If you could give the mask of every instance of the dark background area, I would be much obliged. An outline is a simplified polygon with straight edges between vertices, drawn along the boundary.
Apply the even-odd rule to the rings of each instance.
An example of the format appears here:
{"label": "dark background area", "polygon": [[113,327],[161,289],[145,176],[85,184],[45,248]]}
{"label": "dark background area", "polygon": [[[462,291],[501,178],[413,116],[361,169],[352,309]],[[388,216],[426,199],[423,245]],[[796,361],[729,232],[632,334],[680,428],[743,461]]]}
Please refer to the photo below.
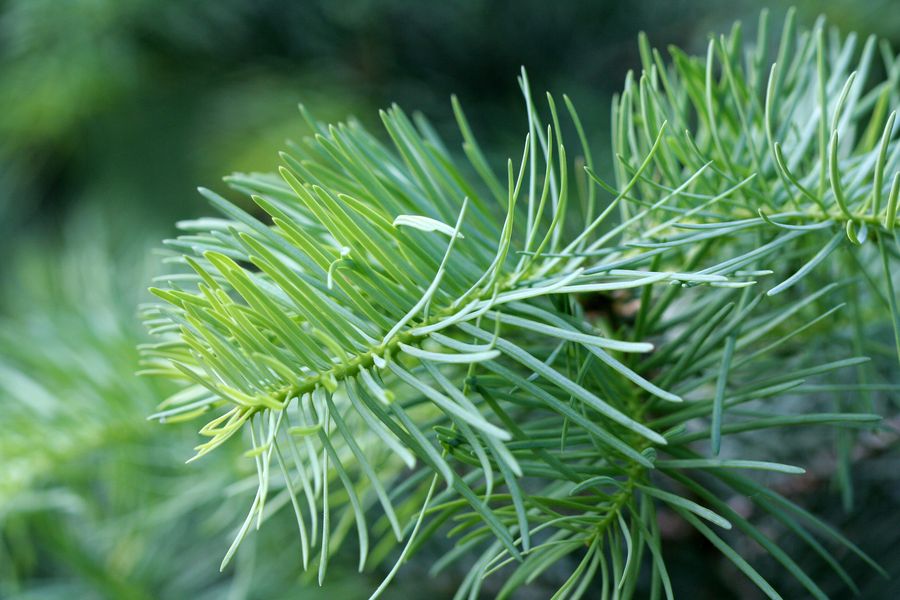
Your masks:
{"label": "dark background area", "polygon": [[[272,170],[285,140],[306,133],[295,105],[303,101],[320,120],[333,122],[351,115],[376,129],[379,109],[394,103],[426,114],[453,150],[460,146],[448,98],[456,93],[491,159],[498,163],[518,151],[526,117],[515,76],[525,67],[535,92],[567,93],[578,107],[603,171],[609,171],[609,104],[629,69],[638,68],[637,33],[644,30],[655,47],[677,45],[692,53],[703,53],[709,34],[727,31],[735,19],[745,22],[745,39],[752,39],[760,5],[749,1],[477,1],[352,0],[348,1],[222,0],[215,2],[143,0],[8,0],[0,3],[0,247],[6,258],[0,262],[0,403],[21,419],[18,432],[0,431],[0,436],[0,544],[0,597],[281,597],[306,585],[298,576],[296,556],[270,550],[294,545],[286,526],[262,533],[235,570],[218,575],[217,565],[246,498],[235,493],[222,502],[216,494],[248,469],[227,453],[218,463],[180,466],[194,440],[194,424],[166,427],[142,421],[165,393],[154,384],[131,382],[136,360],[131,348],[142,339],[135,308],[157,267],[147,250],[174,232],[174,221],[211,212],[194,189],[199,184],[225,192],[219,178],[234,171]],[[846,514],[828,483],[808,496],[818,510],[862,544],[900,494],[886,474],[897,463],[887,454],[858,473],[862,513]],[[842,30],[882,36],[900,47],[900,7],[895,0],[799,2],[798,23],[809,28],[820,11]],[[754,591],[736,584],[715,553],[687,538],[687,552],[671,557],[675,583],[693,598],[756,597]],[[411,597],[451,597],[453,573],[428,584],[421,563],[408,569],[397,591]],[[60,404],[59,418],[28,421],[26,379]],[[336,568],[331,592],[310,588],[308,596],[360,597],[377,580],[345,576]],[[898,572],[894,536],[868,539],[873,554],[888,556],[888,567]],[[888,583],[863,586],[866,598],[891,598]],[[770,2],[772,29],[780,27],[788,2]],[[123,522],[133,544],[122,546]],[[50,438],[68,443],[50,452]],[[116,335],[96,333],[108,324]]]}
{"label": "dark background area", "polygon": [[[295,105],[302,100],[321,120],[332,121],[354,115],[368,125],[377,125],[377,109],[396,102],[408,110],[421,110],[452,143],[457,142],[448,99],[457,93],[475,128],[498,158],[504,159],[524,125],[523,106],[515,79],[521,66],[526,66],[535,92],[568,93],[579,107],[595,146],[603,153],[607,145],[609,99],[620,87],[627,71],[638,66],[636,35],[643,30],[658,48],[674,44],[692,52],[702,52],[710,32],[725,32],[734,20],[743,19],[750,40],[758,15],[757,3],[701,1],[560,2],[459,0],[437,3],[404,1],[288,2],[273,0],[223,0],[219,2],[19,0],[3,3],[0,33],[0,190],[9,232],[65,222],[68,211],[94,201],[112,213],[135,213],[138,219],[164,230],[173,219],[205,211],[193,189],[198,184],[210,185],[232,170],[271,170],[283,141],[304,132]],[[800,23],[810,25],[820,9],[840,28],[900,40],[900,17],[892,1],[855,2],[800,3]],[[786,6],[775,2],[771,7],[773,28],[781,22]]]}

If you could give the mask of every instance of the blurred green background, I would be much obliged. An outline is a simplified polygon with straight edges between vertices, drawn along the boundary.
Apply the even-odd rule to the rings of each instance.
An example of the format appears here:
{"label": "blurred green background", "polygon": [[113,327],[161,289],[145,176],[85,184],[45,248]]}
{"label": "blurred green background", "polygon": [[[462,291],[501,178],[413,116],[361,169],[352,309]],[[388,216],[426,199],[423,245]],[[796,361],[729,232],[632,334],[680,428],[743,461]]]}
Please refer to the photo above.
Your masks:
{"label": "blurred green background", "polygon": [[[378,109],[393,103],[424,112],[453,148],[459,146],[448,101],[456,92],[480,138],[498,161],[517,150],[526,121],[515,77],[524,64],[535,89],[570,94],[584,119],[594,148],[607,164],[609,99],[638,61],[636,35],[643,29],[658,48],[674,43],[692,52],[702,52],[709,32],[723,32],[741,18],[752,35],[760,6],[751,1],[620,1],[452,0],[436,3],[402,0],[297,1],[277,0],[8,0],[0,3],[0,246],[6,258],[0,262],[0,598],[270,598],[365,597],[383,574],[356,575],[351,566],[334,569],[323,592],[299,573],[299,551],[288,520],[268,525],[241,550],[236,567],[219,574],[218,563],[247,504],[249,465],[233,447],[186,467],[195,438],[195,423],[163,426],[144,420],[166,393],[165,384],[133,377],[142,334],[136,308],[159,265],[151,250],[174,231],[174,221],[210,212],[193,189],[198,185],[213,187],[230,171],[271,170],[284,141],[305,131],[295,105],[302,100],[320,120],[333,121],[353,115],[374,127]],[[838,493],[809,494],[817,509],[899,574],[900,560],[890,549],[900,536],[878,526],[900,506],[900,491],[889,475],[897,468],[896,452],[888,448],[857,472],[859,513],[844,513]],[[900,7],[895,0],[799,2],[799,23],[809,27],[820,12],[845,32],[876,33],[900,47]],[[736,589],[714,554],[702,550],[673,557],[676,584],[693,598],[754,598],[752,590]],[[434,599],[453,596],[454,573],[423,584],[430,555],[404,570],[393,594]],[[862,583],[865,598],[891,598],[890,583]],[[778,25],[789,3],[772,2],[772,23]],[[702,586],[689,574],[703,572]],[[538,587],[530,598],[549,596]]]}

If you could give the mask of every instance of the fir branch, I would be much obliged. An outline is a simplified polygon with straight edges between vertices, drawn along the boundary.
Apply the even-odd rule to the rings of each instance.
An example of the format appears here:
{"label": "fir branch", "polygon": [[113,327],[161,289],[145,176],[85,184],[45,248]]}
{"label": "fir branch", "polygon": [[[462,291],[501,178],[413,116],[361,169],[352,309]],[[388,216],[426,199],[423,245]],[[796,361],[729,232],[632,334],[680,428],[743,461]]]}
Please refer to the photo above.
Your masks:
{"label": "fir branch", "polygon": [[[798,34],[789,15],[775,65],[766,66],[762,45],[743,53],[740,28],[711,41],[705,59],[673,50],[671,67],[642,39],[643,74],[629,77],[613,108],[616,186],[597,177],[580,119],[568,99],[564,102],[584,155],[588,187],[578,187],[553,96],[547,95],[548,125],[542,122],[524,71],[521,78],[528,130],[519,159],[507,161],[505,178],[491,170],[457,100],[452,101],[469,164],[459,166],[424,121],[415,122],[396,106],[381,114],[389,146],[353,122],[329,127],[309,120],[313,133],[283,155],[279,175],[237,174],[227,180],[260,208],[259,218],[207,190],[200,190],[226,218],[185,222],[168,261],[186,268],[152,290],[164,303],[145,308],[148,325],[163,341],[145,349],[145,371],[181,380],[188,387],[163,403],[159,417],[176,420],[214,412],[195,455],[200,458],[241,432],[249,432],[260,488],[223,568],[254,521],[262,522],[270,489],[289,499],[297,519],[304,566],[317,562],[320,580],[351,525],[357,529],[361,567],[386,560],[387,548],[405,539],[400,563],[442,529],[458,541],[438,570],[469,553],[478,556],[456,597],[475,597],[489,574],[509,568],[501,598],[571,555],[578,563],[556,596],[579,598],[595,577],[623,598],[635,595],[645,550],[653,556],[653,588],[672,596],[655,512],[662,505],[677,511],[772,598],[779,595],[706,521],[719,528],[735,527],[759,543],[816,598],[824,594],[791,558],[722,499],[741,493],[835,564],[813,531],[873,562],[846,539],[740,470],[798,473],[803,470],[758,456],[713,458],[699,440],[712,439],[712,455],[741,432],[815,423],[856,427],[879,419],[867,408],[798,416],[779,412],[785,400],[808,388],[807,380],[866,373],[864,356],[822,361],[808,348],[830,342],[843,305],[871,313],[886,295],[892,308],[897,176],[900,160],[894,119],[900,62],[887,48],[881,53],[888,80],[873,85],[868,81],[877,41],[866,42],[853,75],[854,38],[825,40],[822,24]],[[843,280],[848,260],[867,262],[875,239],[884,270],[862,269],[872,293],[863,296]],[[633,300],[634,314],[587,310],[596,298]],[[873,349],[857,326],[858,352]]]}

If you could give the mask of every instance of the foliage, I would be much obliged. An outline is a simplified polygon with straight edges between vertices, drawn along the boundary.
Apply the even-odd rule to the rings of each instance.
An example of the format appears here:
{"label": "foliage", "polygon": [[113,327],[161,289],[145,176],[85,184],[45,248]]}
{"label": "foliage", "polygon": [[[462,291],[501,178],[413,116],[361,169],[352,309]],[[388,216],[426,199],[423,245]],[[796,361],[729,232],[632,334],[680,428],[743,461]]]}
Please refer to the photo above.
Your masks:
{"label": "foliage", "polygon": [[[143,347],[145,372],[184,383],[154,416],[171,422],[212,414],[195,459],[243,433],[258,474],[258,492],[222,566],[226,566],[249,531],[283,507],[296,517],[302,564],[324,580],[330,557],[349,536],[357,538],[360,570],[395,559],[378,596],[407,559],[441,532],[457,544],[432,570],[475,557],[456,597],[476,597],[487,580],[498,597],[507,597],[566,559],[573,561],[555,597],[579,598],[597,581],[604,597],[673,596],[658,517],[671,512],[689,523],[771,599],[781,596],[734,548],[732,528],[755,542],[815,598],[827,596],[779,542],[736,510],[729,500],[741,496],[827,563],[853,588],[838,552],[880,568],[850,540],[766,484],[804,471],[760,447],[739,444],[748,432],[825,425],[848,431],[877,425],[882,393],[896,390],[895,371],[865,366],[886,354],[883,331],[900,332],[893,280],[900,159],[895,113],[900,62],[890,48],[870,41],[855,60],[855,42],[823,27],[798,34],[790,14],[771,69],[764,14],[758,42],[745,51],[740,29],[711,42],[706,60],[672,49],[672,67],[642,41],[643,75],[629,78],[613,109],[616,184],[601,180],[574,105],[547,95],[546,115],[539,111],[523,71],[519,81],[525,98],[528,132],[518,159],[500,177],[491,169],[457,101],[453,104],[468,164],[460,166],[427,121],[394,107],[381,114],[390,146],[354,122],[326,127],[302,111],[313,134],[283,152],[279,175],[237,173],[226,180],[262,210],[259,219],[209,190],[200,190],[225,217],[181,222],[185,235],[169,242],[169,263],[183,267],[152,292],[164,302],[143,307],[148,328],[160,341]],[[839,344],[840,318],[852,324],[850,344]],[[877,55],[886,76],[873,85]],[[861,400],[834,406],[845,391]],[[845,458],[852,433],[840,437]]]}
{"label": "foliage", "polygon": [[[87,209],[67,223],[65,242],[58,249],[38,240],[20,242],[20,251],[7,265],[11,272],[2,296],[3,313],[0,322],[0,405],[5,433],[0,438],[0,594],[4,598],[246,598],[250,579],[259,598],[301,593],[298,578],[289,570],[293,558],[257,560],[253,549],[248,547],[235,571],[219,575],[216,556],[195,541],[200,538],[215,546],[227,543],[232,514],[242,506],[241,490],[256,479],[233,453],[223,452],[213,458],[213,469],[200,474],[181,463],[193,435],[190,430],[163,429],[145,419],[149,405],[172,388],[162,382],[133,377],[139,357],[134,346],[145,337],[134,317],[134,305],[142,296],[139,285],[154,271],[146,257],[147,239],[138,237],[116,244],[107,233],[119,226]],[[349,577],[331,588],[340,595],[359,595],[359,578]],[[274,531],[262,541],[268,547],[286,544],[285,536]]]}

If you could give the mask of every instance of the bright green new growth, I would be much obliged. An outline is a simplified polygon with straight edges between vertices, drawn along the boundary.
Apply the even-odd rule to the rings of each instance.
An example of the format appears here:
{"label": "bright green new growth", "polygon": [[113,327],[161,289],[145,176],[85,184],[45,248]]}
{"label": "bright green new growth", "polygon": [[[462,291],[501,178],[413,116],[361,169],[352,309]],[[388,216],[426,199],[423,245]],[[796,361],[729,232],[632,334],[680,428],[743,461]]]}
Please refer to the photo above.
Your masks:
{"label": "bright green new growth", "polygon": [[[283,153],[279,175],[235,175],[226,179],[235,190],[250,195],[271,226],[207,190],[200,190],[227,218],[184,222],[170,261],[188,267],[153,292],[166,302],[145,308],[148,326],[162,341],[145,348],[146,371],[186,382],[186,388],[165,402],[156,416],[169,422],[211,414],[197,458],[244,431],[260,479],[257,494],[222,567],[251,528],[288,503],[296,516],[302,566],[325,576],[329,558],[355,530],[362,568],[385,563],[399,545],[403,550],[377,596],[407,558],[437,533],[450,535],[458,545],[432,568],[436,572],[464,556],[476,558],[456,597],[474,598],[492,572],[504,572],[503,598],[562,560],[572,560],[571,574],[554,597],[578,598],[597,580],[605,593],[628,599],[647,581],[652,597],[673,597],[657,515],[662,509],[681,515],[771,598],[781,597],[729,544],[732,527],[754,540],[816,598],[825,594],[776,543],[726,502],[732,495],[748,496],[756,509],[795,533],[854,587],[829,548],[843,547],[873,562],[840,534],[752,476],[755,470],[794,475],[803,469],[752,457],[717,457],[724,438],[764,429],[820,424],[839,426],[852,441],[852,428],[875,424],[873,391],[897,386],[866,365],[872,334],[886,313],[900,332],[891,274],[900,162],[895,126],[900,60],[884,45],[879,53],[886,80],[872,86],[877,43],[869,41],[857,60],[853,37],[826,36],[823,23],[799,35],[789,15],[775,65],[769,69],[765,14],[756,48],[745,53],[739,29],[711,43],[706,61],[672,49],[672,67],[642,39],[643,76],[631,77],[613,109],[616,185],[598,177],[578,115],[566,97],[563,112],[547,94],[549,124],[542,121],[522,73],[529,128],[519,160],[508,162],[505,178],[494,174],[454,99],[468,166],[460,167],[424,119],[409,119],[397,106],[381,114],[390,147],[353,122],[327,128],[305,115],[314,134]],[[830,378],[862,399],[857,405],[791,414],[780,401],[815,397]],[[853,353],[828,358],[837,327],[848,311]],[[581,144],[563,143],[563,132],[572,126]]]}

